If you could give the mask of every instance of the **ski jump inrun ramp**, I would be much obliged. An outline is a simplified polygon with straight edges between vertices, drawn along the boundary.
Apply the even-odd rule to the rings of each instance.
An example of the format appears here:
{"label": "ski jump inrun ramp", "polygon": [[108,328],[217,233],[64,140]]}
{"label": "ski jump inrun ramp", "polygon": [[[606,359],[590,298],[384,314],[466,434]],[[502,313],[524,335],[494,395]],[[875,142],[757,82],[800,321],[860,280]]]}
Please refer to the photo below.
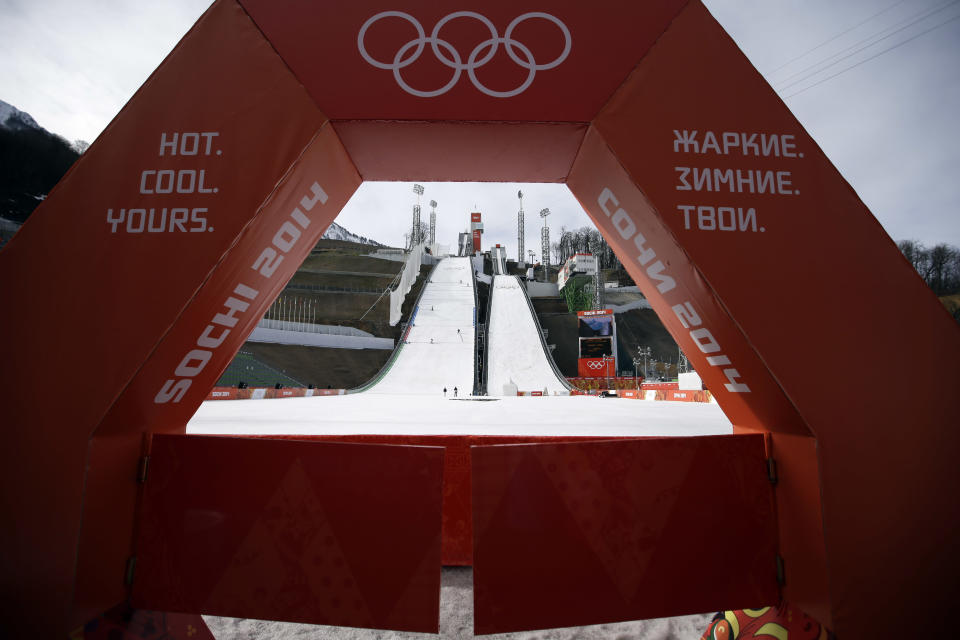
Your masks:
{"label": "ski jump inrun ramp", "polygon": [[[470,394],[474,383],[474,344],[476,328],[476,314],[472,266],[469,258],[451,257],[441,261],[433,271],[411,316],[409,329],[398,346],[398,352],[380,379],[367,389],[367,393],[436,395],[446,388],[451,396],[455,386],[461,396]],[[520,281],[512,276],[497,275],[493,278],[487,343],[488,395],[515,395],[516,391],[542,391],[549,395],[566,392],[569,388],[557,372],[540,336],[540,330]]]}

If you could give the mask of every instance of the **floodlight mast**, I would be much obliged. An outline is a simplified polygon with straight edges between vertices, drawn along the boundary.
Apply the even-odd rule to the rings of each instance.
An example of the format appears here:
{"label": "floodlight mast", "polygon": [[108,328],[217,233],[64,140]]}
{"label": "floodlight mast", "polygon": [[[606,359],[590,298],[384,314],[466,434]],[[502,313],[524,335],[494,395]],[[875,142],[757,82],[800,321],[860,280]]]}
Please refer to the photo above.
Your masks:
{"label": "floodlight mast", "polygon": [[434,199],[430,201],[431,210],[430,219],[429,240],[430,246],[435,245],[436,241],[436,211],[437,203]]}
{"label": "floodlight mast", "polygon": [[423,239],[420,230],[420,215],[421,211],[420,202],[420,196],[422,196],[424,192],[424,187],[419,184],[413,184],[413,191],[417,196],[417,202],[413,207],[413,217],[411,234],[410,239],[410,247],[411,249],[417,244],[421,243]]}
{"label": "floodlight mast", "polygon": [[544,270],[544,281],[549,282],[550,247],[549,230],[547,223],[547,216],[551,214],[549,208],[544,208],[539,213],[540,217],[543,218],[544,225],[541,232],[542,243],[541,252],[541,258]]}
{"label": "floodlight mast", "polygon": [[601,310],[604,306],[604,283],[602,271],[598,263],[594,279],[594,287],[593,306],[594,310]]}
{"label": "floodlight mast", "polygon": [[518,223],[518,262],[522,264],[524,261],[524,239],[525,235],[524,222],[523,199],[523,193],[519,189],[517,195],[519,200]]}

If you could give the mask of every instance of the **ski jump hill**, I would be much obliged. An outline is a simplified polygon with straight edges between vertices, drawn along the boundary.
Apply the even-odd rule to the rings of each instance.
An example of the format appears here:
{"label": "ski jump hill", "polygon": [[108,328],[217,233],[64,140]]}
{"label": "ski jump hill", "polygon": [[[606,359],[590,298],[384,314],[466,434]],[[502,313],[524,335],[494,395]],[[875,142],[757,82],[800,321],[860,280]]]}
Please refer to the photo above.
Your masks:
{"label": "ski jump hill", "polygon": [[463,396],[473,393],[475,376],[474,365],[476,321],[475,304],[475,286],[470,257],[449,257],[440,261],[431,272],[423,288],[418,302],[411,314],[407,330],[399,342],[396,355],[390,359],[373,384],[363,388],[367,393],[388,394],[416,394],[439,395],[445,387],[452,397],[455,386]]}
{"label": "ski jump hill", "polygon": [[491,298],[487,334],[487,394],[497,396],[514,395],[518,392],[542,391],[546,396],[569,393],[569,386],[558,372],[542,338],[542,333],[522,281],[515,276],[495,275],[491,287]]}
{"label": "ski jump hill", "polygon": [[[460,398],[473,393],[476,376],[476,308],[475,283],[472,262],[469,257],[448,257],[439,262],[432,271],[412,312],[408,327],[397,346],[396,352],[371,384],[362,387],[357,391],[380,394],[413,394],[436,395],[444,389],[452,396],[456,386]],[[548,395],[567,394],[570,388],[556,367],[547,349],[534,311],[521,281],[516,276],[494,275],[492,283],[486,345],[487,396],[507,396],[522,392],[538,391]]]}

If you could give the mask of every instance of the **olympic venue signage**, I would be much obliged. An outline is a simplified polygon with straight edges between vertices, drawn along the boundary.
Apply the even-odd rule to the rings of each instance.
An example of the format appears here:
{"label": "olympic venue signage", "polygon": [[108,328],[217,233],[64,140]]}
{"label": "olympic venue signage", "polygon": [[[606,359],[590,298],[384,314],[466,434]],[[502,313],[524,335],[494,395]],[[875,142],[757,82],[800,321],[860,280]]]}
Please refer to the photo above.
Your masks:
{"label": "olympic venue signage", "polygon": [[[16,312],[0,316],[2,334],[0,384],[16,391],[5,408],[4,502],[18,530],[2,532],[4,580],[33,590],[6,589],[5,611],[24,611],[57,633],[83,623],[126,595],[115,569],[125,565],[137,495],[130,478],[146,434],[180,432],[283,285],[364,180],[447,180],[563,182],[573,191],[737,429],[762,431],[791,471],[777,495],[781,553],[792,573],[782,592],[847,638],[874,637],[945,611],[930,585],[953,584],[960,562],[937,543],[960,526],[956,509],[939,509],[935,499],[958,488],[950,453],[960,446],[947,401],[960,386],[960,338],[955,326],[840,174],[699,0],[623,4],[558,0],[546,8],[493,0],[478,11],[414,0],[399,4],[216,0],[0,254],[5,304]],[[822,352],[861,368],[846,383],[842,402],[816,382],[823,370]],[[898,383],[898,394],[877,394],[892,351],[915,354],[915,376]],[[51,404],[35,381],[55,370],[90,371],[97,383],[68,385]],[[862,316],[880,299],[894,299],[903,313]],[[39,281],[57,277],[58,296],[35,297]],[[873,617],[877,600],[900,605]],[[862,285],[855,290],[838,285],[849,276]],[[74,331],[61,330],[68,309]],[[924,473],[890,474],[895,467]]]}

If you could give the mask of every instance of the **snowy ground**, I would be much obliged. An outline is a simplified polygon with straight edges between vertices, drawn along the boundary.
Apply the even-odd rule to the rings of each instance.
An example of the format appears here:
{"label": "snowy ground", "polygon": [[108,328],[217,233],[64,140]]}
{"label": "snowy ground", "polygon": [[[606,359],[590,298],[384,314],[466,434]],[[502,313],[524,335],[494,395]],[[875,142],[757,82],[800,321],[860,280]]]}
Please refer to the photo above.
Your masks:
{"label": "snowy ground", "polygon": [[433,271],[431,278],[425,285],[420,303],[413,316],[410,332],[393,365],[381,381],[368,390],[367,394],[432,394],[446,387],[451,391],[456,386],[461,395],[472,392],[474,376],[474,314],[475,302],[471,276],[471,258],[444,258]]}
{"label": "snowy ground", "polygon": [[514,395],[516,391],[545,391],[551,395],[555,392],[566,391],[566,387],[554,371],[538,335],[538,329],[530,312],[525,293],[516,277],[499,275],[494,277],[491,295],[493,296],[488,324],[487,349],[487,391],[491,396]]}
{"label": "snowy ground", "polygon": [[194,434],[412,434],[535,435],[676,436],[732,434],[732,425],[716,404],[635,400],[589,396],[511,397],[482,400],[444,398],[438,385],[431,396],[391,395],[369,393],[305,398],[211,401],[204,403],[188,424],[186,432]]}
{"label": "snowy ground", "polygon": [[[218,640],[437,640],[463,640],[473,638],[472,569],[464,567],[443,569],[440,608],[440,636],[429,634],[323,626],[204,616],[208,626]],[[699,640],[713,614],[703,614],[660,619],[516,633],[494,634],[479,637],[492,640]]]}

